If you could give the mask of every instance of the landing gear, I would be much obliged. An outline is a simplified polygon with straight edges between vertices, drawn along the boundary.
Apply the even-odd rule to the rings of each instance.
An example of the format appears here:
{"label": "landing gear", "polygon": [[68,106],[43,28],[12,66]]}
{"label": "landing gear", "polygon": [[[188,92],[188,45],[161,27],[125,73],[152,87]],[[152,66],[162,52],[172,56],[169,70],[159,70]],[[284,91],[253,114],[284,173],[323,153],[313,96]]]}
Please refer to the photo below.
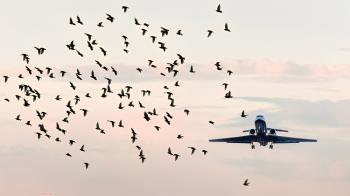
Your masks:
{"label": "landing gear", "polygon": [[251,148],[254,149],[255,149],[255,145],[253,144],[251,144]]}
{"label": "landing gear", "polygon": [[269,146],[270,149],[273,149],[273,145],[271,143]]}

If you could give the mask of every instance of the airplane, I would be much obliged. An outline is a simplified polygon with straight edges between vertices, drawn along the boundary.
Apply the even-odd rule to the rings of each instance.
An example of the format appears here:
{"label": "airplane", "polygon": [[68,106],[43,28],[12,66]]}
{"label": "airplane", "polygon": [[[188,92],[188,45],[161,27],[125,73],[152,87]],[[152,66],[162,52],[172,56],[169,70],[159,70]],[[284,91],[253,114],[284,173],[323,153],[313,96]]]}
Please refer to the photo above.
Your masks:
{"label": "airplane", "polygon": [[286,130],[279,129],[273,128],[269,128],[266,126],[266,122],[263,115],[258,115],[256,116],[255,125],[255,129],[245,130],[242,132],[247,132],[250,134],[248,135],[236,137],[223,138],[215,139],[210,139],[209,142],[215,142],[238,143],[250,143],[252,149],[255,149],[254,141],[260,144],[260,146],[265,146],[269,144],[270,142],[269,148],[273,150],[273,144],[288,143],[312,142],[317,142],[317,140],[313,139],[297,138],[281,136],[277,136],[276,132],[289,132]]}

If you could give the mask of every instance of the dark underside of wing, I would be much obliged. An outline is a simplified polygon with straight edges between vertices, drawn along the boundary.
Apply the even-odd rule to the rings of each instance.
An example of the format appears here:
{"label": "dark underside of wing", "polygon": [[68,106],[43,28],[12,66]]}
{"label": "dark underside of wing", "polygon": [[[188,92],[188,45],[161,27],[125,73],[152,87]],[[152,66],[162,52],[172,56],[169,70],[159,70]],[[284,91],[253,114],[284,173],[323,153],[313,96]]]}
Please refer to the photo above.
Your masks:
{"label": "dark underside of wing", "polygon": [[270,135],[268,136],[268,140],[269,142],[278,143],[291,143],[308,142],[317,142],[317,140],[313,139],[298,138],[288,137],[274,135]]}
{"label": "dark underside of wing", "polygon": [[254,135],[248,135],[244,136],[234,137],[226,138],[214,139],[208,140],[211,142],[219,142],[236,143],[249,143],[256,142],[256,136]]}

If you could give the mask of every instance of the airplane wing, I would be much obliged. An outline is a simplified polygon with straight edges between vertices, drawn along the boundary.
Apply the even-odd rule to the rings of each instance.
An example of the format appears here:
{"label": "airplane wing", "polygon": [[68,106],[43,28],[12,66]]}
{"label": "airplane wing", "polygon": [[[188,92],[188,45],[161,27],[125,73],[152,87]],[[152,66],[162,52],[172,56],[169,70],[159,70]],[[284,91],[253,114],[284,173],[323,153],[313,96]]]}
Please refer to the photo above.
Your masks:
{"label": "airplane wing", "polygon": [[287,130],[285,130],[273,128],[267,128],[268,130],[272,130],[272,129],[279,132],[290,132]]}
{"label": "airplane wing", "polygon": [[268,136],[268,140],[269,142],[278,143],[291,143],[308,142],[317,142],[317,140],[313,139],[299,138],[287,137],[274,135],[270,135]]}
{"label": "airplane wing", "polygon": [[224,138],[214,139],[208,140],[211,142],[219,142],[236,143],[249,143],[256,142],[256,136],[254,135],[245,135],[247,136],[242,136],[236,137]]}

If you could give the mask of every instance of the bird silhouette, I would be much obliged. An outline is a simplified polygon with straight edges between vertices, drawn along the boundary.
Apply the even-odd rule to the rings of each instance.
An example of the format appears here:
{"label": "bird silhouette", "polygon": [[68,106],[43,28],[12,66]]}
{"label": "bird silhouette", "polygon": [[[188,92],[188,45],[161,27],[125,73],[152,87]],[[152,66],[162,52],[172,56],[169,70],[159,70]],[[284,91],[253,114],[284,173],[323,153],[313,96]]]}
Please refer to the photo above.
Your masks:
{"label": "bird silhouette", "polygon": [[185,136],[183,136],[179,134],[177,137],[177,139],[181,139]]}
{"label": "bird silhouette", "polygon": [[242,118],[246,118],[248,116],[246,115],[244,110],[242,110],[241,115]]}
{"label": "bird silhouette", "polygon": [[207,150],[202,150],[203,154],[205,155],[209,152]]}
{"label": "bird silhouette", "polygon": [[82,163],[84,164],[85,168],[85,169],[89,169],[88,168],[90,164],[87,162]]}
{"label": "bird silhouette", "polygon": [[71,25],[76,25],[73,21],[73,20],[70,16],[69,23]]}
{"label": "bird silhouette", "polygon": [[122,124],[122,120],[120,120],[118,126],[119,127],[124,127],[123,122]]}
{"label": "bird silhouette", "polygon": [[224,30],[228,32],[231,32],[229,28],[228,29],[228,25],[229,24],[225,23],[225,26]]}
{"label": "bird silhouette", "polygon": [[15,120],[19,121],[23,120],[20,118],[20,114],[16,116]]}
{"label": "bird silhouette", "polygon": [[80,151],[85,152],[85,145],[82,145],[80,149]]}
{"label": "bird silhouette", "polygon": [[213,31],[211,30],[207,30],[208,34],[207,35],[208,39],[213,33]]}
{"label": "bird silhouette", "polygon": [[77,18],[77,23],[78,23],[82,25],[83,25],[83,22],[82,22],[80,17],[78,15]]}
{"label": "bird silhouette", "polygon": [[69,144],[72,146],[75,142],[74,140],[69,140]]}
{"label": "bird silhouette", "polygon": [[104,48],[100,47],[99,47],[104,56],[108,55],[107,54],[107,52]]}
{"label": "bird silhouette", "polygon": [[99,27],[104,27],[103,24],[103,22],[100,22],[96,25]]}
{"label": "bird silhouette", "polygon": [[196,148],[194,147],[187,147],[191,149],[191,155],[193,155],[196,150]]}
{"label": "bird silhouette", "polygon": [[83,111],[83,116],[85,117],[87,114],[88,110],[86,109],[81,109],[79,110]]}
{"label": "bird silhouette", "polygon": [[223,84],[225,91],[227,89],[228,85],[227,83],[223,83],[222,86]]}
{"label": "bird silhouette", "polygon": [[134,18],[134,21],[135,25],[140,25],[139,20],[138,22],[137,18]]}
{"label": "bird silhouette", "polygon": [[169,147],[167,152],[169,155],[173,155],[173,154],[170,147]]}
{"label": "bird silhouette", "polygon": [[39,55],[43,54],[46,49],[42,47],[34,47],[37,51]]}
{"label": "bird silhouette", "polygon": [[128,6],[122,6],[122,9],[125,14],[129,8]]}
{"label": "bird silhouette", "polygon": [[222,13],[221,6],[220,4],[219,4],[216,9],[216,12],[221,13]]}
{"label": "bird silhouette", "polygon": [[175,156],[175,161],[177,161],[180,156],[179,154],[173,154],[174,158]]}
{"label": "bird silhouette", "polygon": [[114,17],[109,14],[105,14],[107,15],[107,18],[106,19],[112,23],[114,21]]}
{"label": "bird silhouette", "polygon": [[181,29],[177,31],[176,34],[182,36],[183,36],[182,30]]}
{"label": "bird silhouette", "polygon": [[191,64],[190,69],[190,73],[195,73],[193,66]]}
{"label": "bird silhouette", "polygon": [[247,178],[243,183],[244,186],[249,186],[250,182],[249,183]]}
{"label": "bird silhouette", "polygon": [[232,94],[231,96],[231,91],[229,91],[225,94],[225,98],[233,98]]}
{"label": "bird silhouette", "polygon": [[5,83],[8,81],[9,77],[10,76],[3,76],[4,80],[4,84]]}

